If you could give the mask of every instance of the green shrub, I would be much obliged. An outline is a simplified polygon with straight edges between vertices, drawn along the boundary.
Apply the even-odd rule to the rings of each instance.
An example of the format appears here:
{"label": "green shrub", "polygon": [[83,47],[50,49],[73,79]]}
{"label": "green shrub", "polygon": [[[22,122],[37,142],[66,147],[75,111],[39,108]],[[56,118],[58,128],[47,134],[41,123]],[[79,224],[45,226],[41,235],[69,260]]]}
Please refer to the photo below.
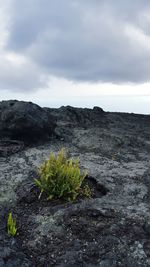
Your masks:
{"label": "green shrub", "polygon": [[39,175],[39,179],[35,179],[35,184],[39,187],[41,191],[41,192],[40,196],[43,192],[45,192],[49,199],[63,198],[70,201],[71,200],[75,200],[78,195],[80,192],[81,185],[87,174],[85,171],[82,175],[79,166],[79,159],[73,160],[68,158],[65,150],[61,149],[56,157],[54,153],[50,153],[50,158],[44,162],[40,168],[38,170]]}
{"label": "green shrub", "polygon": [[7,223],[7,230],[8,234],[14,237],[16,235],[17,231],[16,225],[16,221],[14,218],[13,220],[12,213],[11,211],[8,216]]}

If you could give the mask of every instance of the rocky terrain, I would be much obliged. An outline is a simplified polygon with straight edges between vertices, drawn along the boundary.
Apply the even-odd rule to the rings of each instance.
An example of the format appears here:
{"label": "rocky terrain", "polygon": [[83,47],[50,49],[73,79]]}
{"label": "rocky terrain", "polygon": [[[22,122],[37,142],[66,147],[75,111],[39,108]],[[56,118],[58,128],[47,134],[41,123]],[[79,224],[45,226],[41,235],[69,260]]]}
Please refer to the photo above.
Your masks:
{"label": "rocky terrain", "polygon": [[[0,267],[48,267],[52,266],[67,267],[145,267],[150,266],[150,116],[120,113],[113,113],[105,112],[97,106],[92,109],[81,109],[68,106],[57,109],[41,108],[34,104],[16,101],[1,101],[0,106]],[[88,171],[88,179],[95,191],[95,195],[90,199],[79,199],[75,202],[69,203],[60,200],[56,201],[48,201],[44,198],[38,199],[39,193],[34,184],[34,180],[37,176],[37,168],[44,160],[48,158],[51,151],[58,152],[61,147],[65,147],[73,158],[80,157],[80,167]],[[7,234],[6,225],[9,210],[17,220],[17,235],[13,238]]]}

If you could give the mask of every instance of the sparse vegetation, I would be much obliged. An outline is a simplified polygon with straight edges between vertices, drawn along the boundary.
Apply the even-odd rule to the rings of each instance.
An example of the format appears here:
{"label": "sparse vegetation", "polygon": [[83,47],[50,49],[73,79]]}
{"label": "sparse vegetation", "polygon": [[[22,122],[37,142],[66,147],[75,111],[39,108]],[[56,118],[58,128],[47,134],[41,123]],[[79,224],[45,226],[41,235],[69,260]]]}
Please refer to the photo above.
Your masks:
{"label": "sparse vegetation", "polygon": [[17,220],[13,219],[12,212],[10,212],[8,216],[7,223],[7,230],[8,234],[14,237],[16,235],[17,231],[16,225],[16,221]]}
{"label": "sparse vegetation", "polygon": [[[58,154],[57,156],[53,153],[50,154],[50,158],[44,162],[40,168],[38,170],[39,175],[39,179],[35,179],[35,184],[39,187],[41,191],[41,192],[40,196],[44,191],[46,194],[48,199],[50,200],[52,199],[63,198],[69,201],[75,200],[79,193],[81,193],[81,185],[87,174],[87,172],[81,173],[79,165],[79,159],[73,160],[74,159],[69,159],[65,150],[66,149],[61,149]],[[85,195],[89,196],[90,188],[88,190],[86,187],[85,191]],[[84,189],[82,192],[83,192],[84,195]]]}
{"label": "sparse vegetation", "polygon": [[83,196],[87,198],[91,198],[92,196],[92,192],[88,184],[85,185],[85,186],[80,189],[80,195]]}

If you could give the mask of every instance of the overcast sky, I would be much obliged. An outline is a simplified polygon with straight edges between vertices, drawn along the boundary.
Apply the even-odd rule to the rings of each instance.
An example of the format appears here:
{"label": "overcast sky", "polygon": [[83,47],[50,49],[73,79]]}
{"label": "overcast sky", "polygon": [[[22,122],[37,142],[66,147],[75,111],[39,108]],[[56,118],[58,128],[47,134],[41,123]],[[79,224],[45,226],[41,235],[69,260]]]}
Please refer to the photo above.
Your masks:
{"label": "overcast sky", "polygon": [[32,0],[0,0],[0,100],[7,99],[16,99],[29,100],[37,103],[43,106],[58,107],[62,105],[69,105],[85,107],[101,106],[104,110],[115,111],[123,111],[141,113],[150,113],[150,0]]}

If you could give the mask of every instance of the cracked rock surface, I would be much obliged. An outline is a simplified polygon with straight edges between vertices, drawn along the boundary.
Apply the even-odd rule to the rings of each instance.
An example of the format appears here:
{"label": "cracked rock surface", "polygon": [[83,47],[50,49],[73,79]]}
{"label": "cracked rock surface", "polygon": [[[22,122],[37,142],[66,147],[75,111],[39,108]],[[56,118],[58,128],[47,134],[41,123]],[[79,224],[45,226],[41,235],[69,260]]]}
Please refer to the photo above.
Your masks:
{"label": "cracked rock surface", "polygon": [[[53,117],[56,123],[56,137],[52,137],[48,142],[29,146],[21,144],[21,149],[11,150],[11,146],[8,153],[0,153],[0,267],[47,267],[51,266],[68,267],[84,266],[91,267],[150,267],[150,116],[118,113],[107,113],[96,106],[93,110],[87,109],[80,109],[69,107],[63,107],[59,109],[44,109],[46,113]],[[88,173],[101,189],[101,194],[94,198],[88,199],[81,199],[72,203],[60,201],[48,201],[44,199],[38,200],[38,193],[33,182],[37,174],[37,168],[44,160],[48,158],[51,151],[58,152],[63,146],[69,151],[71,157],[80,157],[80,165],[82,169],[86,169]],[[10,209],[16,219],[18,231],[14,239],[7,234],[6,227],[7,217]],[[16,140],[15,145],[19,146]]]}

